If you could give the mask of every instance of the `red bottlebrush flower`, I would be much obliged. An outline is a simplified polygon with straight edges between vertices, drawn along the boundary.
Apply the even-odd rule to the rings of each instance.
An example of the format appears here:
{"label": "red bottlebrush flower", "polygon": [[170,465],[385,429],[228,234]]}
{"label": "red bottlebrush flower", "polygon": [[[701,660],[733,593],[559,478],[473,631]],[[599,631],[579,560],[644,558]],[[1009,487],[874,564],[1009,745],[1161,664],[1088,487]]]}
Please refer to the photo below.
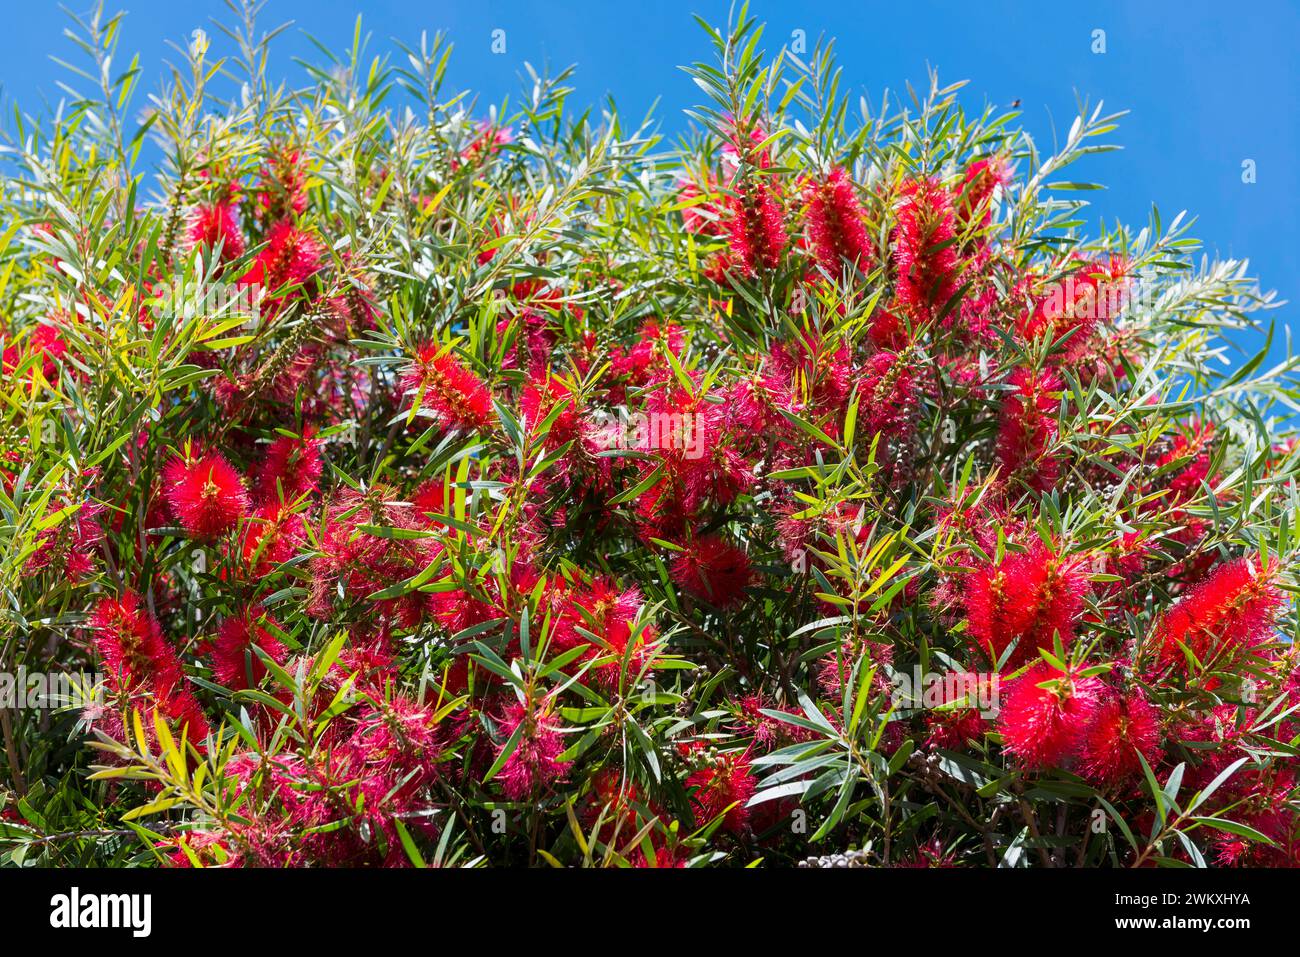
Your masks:
{"label": "red bottlebrush flower", "polygon": [[242,862],[239,853],[228,846],[228,838],[219,832],[199,830],[191,830],[173,838],[155,843],[155,847],[167,853],[168,866],[186,868],[194,866],[231,868],[240,866]]}
{"label": "red bottlebrush flower", "polygon": [[1156,467],[1161,470],[1178,462],[1184,463],[1181,467],[1171,473],[1166,482],[1167,493],[1160,502],[1154,503],[1151,507],[1156,508],[1184,503],[1198,494],[1202,484],[1206,482],[1213,484],[1217,477],[1210,476],[1211,458],[1211,448],[1215,433],[1214,426],[1198,422],[1192,424],[1190,435],[1177,435],[1172,438],[1169,449],[1156,460]]}
{"label": "red bottlebrush flower", "polygon": [[305,210],[307,201],[306,188],[307,172],[303,156],[299,151],[290,149],[276,149],[259,172],[259,181],[261,188],[256,197],[257,203],[264,220],[280,219],[301,213]]}
{"label": "red bottlebrush flower", "polygon": [[1034,770],[1060,764],[1079,752],[1086,732],[1097,711],[1105,687],[1099,679],[1060,672],[1045,662],[1040,662],[1011,685],[999,713],[998,726],[1003,737],[1005,750],[1014,756],[1023,767]]}
{"label": "red bottlebrush flower", "polygon": [[693,457],[693,453],[683,454],[679,448],[668,453],[664,460],[670,473],[676,475],[684,486],[683,503],[690,512],[698,511],[706,501],[725,506],[731,503],[738,495],[752,491],[755,479],[752,463],[748,457],[732,445],[720,445],[716,438],[716,424],[707,421],[711,414],[705,412],[696,412],[694,423],[683,434],[691,436],[691,448],[704,450],[700,457]]}
{"label": "red bottlebrush flower", "polygon": [[[1192,753],[1201,759],[1197,765],[1189,768],[1186,777],[1189,786],[1197,788],[1206,786],[1237,757],[1241,756],[1244,736],[1249,725],[1257,715],[1257,709],[1239,709],[1235,704],[1225,703],[1213,708],[1207,713],[1181,715],[1182,721],[1168,729],[1170,740],[1193,744]],[[1230,781],[1224,795],[1236,790],[1236,785]]]}
{"label": "red bottlebrush flower", "polygon": [[920,412],[921,391],[915,366],[906,356],[882,350],[864,361],[859,388],[860,400],[859,411],[860,433],[868,442],[873,434],[881,436],[877,448],[877,460],[891,477],[896,478],[905,473],[908,467],[906,452],[914,436],[913,425]]}
{"label": "red bottlebrush flower", "polygon": [[843,169],[836,168],[823,181],[810,183],[805,192],[807,203],[805,214],[809,238],[815,251],[818,263],[833,276],[839,276],[844,261],[865,270],[872,259],[872,251],[864,223],[862,206],[858,199],[854,185]]}
{"label": "red bottlebrush flower", "polygon": [[669,323],[661,323],[652,319],[645,322],[638,332],[637,341],[624,355],[618,348],[611,354],[611,376],[615,378],[627,378],[633,386],[644,386],[658,378],[666,378],[672,374],[670,365],[665,356],[668,351],[679,358],[685,345],[685,330],[680,326]]}
{"label": "red bottlebrush flower", "polygon": [[499,321],[497,327],[499,335],[504,339],[512,325],[517,327],[513,348],[503,359],[502,368],[519,368],[528,372],[533,379],[545,379],[549,377],[549,361],[556,342],[555,325],[548,314],[526,307],[518,317],[510,316]]}
{"label": "red bottlebrush flower", "polygon": [[834,552],[836,538],[841,535],[846,542],[861,544],[870,537],[873,527],[866,522],[866,511],[862,505],[855,509],[850,503],[842,503],[819,514],[802,517],[794,517],[807,509],[803,503],[795,502],[778,509],[776,527],[778,540],[785,558],[797,573],[805,573],[813,566],[822,567],[822,560],[810,552],[813,547]]}
{"label": "red bottlebrush flower", "polygon": [[236,206],[232,203],[207,203],[198,205],[191,211],[188,228],[188,240],[191,248],[200,247],[214,249],[220,244],[222,261],[232,261],[243,255],[245,248],[244,240],[238,224]]}
{"label": "red bottlebrush flower", "polygon": [[746,805],[755,792],[757,781],[752,772],[748,752],[734,752],[729,754],[719,754],[713,757],[703,756],[704,767],[692,772],[686,780],[687,789],[694,789],[691,799],[697,825],[702,826],[725,813],[721,827],[733,833],[741,833],[749,821],[751,810]]}
{"label": "red bottlebrush flower", "polygon": [[139,597],[133,592],[125,592],[120,599],[107,598],[100,601],[90,616],[90,623],[95,635],[95,646],[104,662],[110,683],[115,690],[130,692],[154,677],[173,684],[180,678],[180,667],[175,655],[163,637],[160,625],[147,609],[141,606]]}
{"label": "red bottlebrush flower", "polygon": [[403,378],[404,391],[419,396],[422,406],[435,412],[448,428],[489,431],[494,420],[491,390],[449,352],[442,351],[438,346],[431,344],[418,349],[413,370]]}
{"label": "red bottlebrush flower", "polygon": [[53,380],[56,376],[56,363],[66,355],[68,347],[58,327],[51,323],[43,322],[38,324],[33,331],[29,341],[29,349],[44,359],[42,368],[47,380]]}
{"label": "red bottlebrush flower", "polygon": [[187,446],[185,453],[169,462],[163,472],[164,495],[173,516],[193,538],[205,540],[213,538],[235,526],[249,510],[249,498],[239,472],[217,453],[200,453]]}
{"label": "red bottlebrush flower", "polygon": [[[46,382],[55,382],[58,378],[58,364],[67,353],[67,345],[57,326],[50,323],[40,323],[32,331],[26,342],[22,344],[8,344],[4,348],[0,366],[6,376],[12,375],[28,356],[36,356],[41,360],[38,365]],[[35,366],[31,374],[35,376]]]}
{"label": "red bottlebrush flower", "polygon": [[390,857],[405,857],[397,848],[401,840],[392,821],[396,817],[406,817],[409,824],[430,829],[431,822],[421,821],[421,812],[428,802],[423,799],[424,790],[437,776],[439,763],[445,744],[435,707],[399,694],[389,700],[381,698],[363,708],[352,735],[345,745],[346,766],[356,775],[373,823],[379,827],[390,845]]}
{"label": "red bottlebrush flower", "polygon": [[773,398],[791,396],[790,402],[798,409],[802,407],[804,398],[818,413],[840,416],[849,396],[852,372],[850,354],[847,347],[829,338],[806,339],[802,337],[774,346],[768,361],[768,375],[763,382]]}
{"label": "red bottlebrush flower", "polygon": [[817,661],[817,676],[818,684],[826,695],[834,698],[841,697],[845,682],[853,676],[853,670],[859,658],[865,655],[870,659],[860,667],[865,668],[874,665],[877,669],[872,679],[871,692],[873,696],[888,692],[890,686],[885,667],[892,665],[894,658],[894,649],[892,645],[884,642],[862,641],[860,649],[856,649],[851,641],[845,640],[838,653],[832,650]]}
{"label": "red bottlebrush flower", "polygon": [[903,319],[879,305],[872,315],[868,334],[872,343],[878,348],[897,351],[903,349],[910,342],[910,334]]}
{"label": "red bottlebrush flower", "polygon": [[568,442],[581,439],[583,432],[583,409],[576,405],[577,399],[569,385],[545,368],[541,374],[530,379],[522,391],[520,405],[524,424],[530,435],[536,435],[538,427],[556,407],[560,403],[568,400],[568,404],[552,421],[546,437],[546,446],[550,451]]}
{"label": "red bottlebrush flower", "polygon": [[780,708],[761,693],[753,693],[740,698],[735,704],[737,711],[737,724],[742,732],[752,735],[753,746],[766,751],[788,742],[811,740],[813,733],[795,725],[786,723],[763,712],[778,711],[795,717],[804,718],[802,712],[794,708]]}
{"label": "red bottlebrush flower", "polygon": [[270,573],[276,566],[293,558],[306,543],[306,532],[303,517],[278,501],[268,501],[258,507],[244,527],[240,558],[246,570],[257,576],[264,576]]}
{"label": "red bottlebrush flower", "polygon": [[265,502],[293,502],[304,495],[315,492],[322,472],[321,441],[314,436],[314,430],[308,427],[300,437],[278,436],[268,447],[256,476],[255,484],[258,498]]}
{"label": "red bottlebrush flower", "polygon": [[1294,813],[1290,805],[1295,783],[1294,773],[1276,765],[1268,769],[1244,769],[1236,775],[1216,794],[1213,805],[1232,803],[1231,818],[1263,834],[1272,844],[1241,838],[1235,835],[1223,835],[1216,838],[1212,847],[1217,865],[1237,867],[1300,867],[1300,837],[1296,833]]}
{"label": "red bottlebrush flower", "polygon": [[899,307],[915,325],[936,319],[958,288],[959,259],[955,245],[955,223],[950,197],[939,183],[928,180],[914,180],[904,183],[892,240],[896,279],[895,295]]}
{"label": "red bottlebrush flower", "polygon": [[110,688],[122,695],[152,694],[153,706],[164,716],[182,727],[187,726],[189,741],[206,737],[210,729],[197,701],[185,687],[182,666],[176,653],[165,640],[157,619],[143,606],[135,592],[125,592],[120,599],[103,599],[89,616],[96,648],[104,661]]}
{"label": "red bottlebrush flower", "polygon": [[[391,489],[373,487],[367,494],[347,491],[326,506],[325,533],[319,544],[319,554],[311,561],[311,595],[308,606],[309,614],[323,618],[329,616],[337,600],[353,603],[424,571],[437,557],[442,546],[429,537],[394,538],[361,531],[364,525],[425,532],[428,521],[411,506],[399,503],[401,496]],[[369,607],[385,616],[393,615],[403,626],[414,626],[452,596],[412,591],[403,596],[379,600]]]}
{"label": "red bottlebrush flower", "polygon": [[1068,335],[1068,340],[1055,360],[1061,364],[1074,364],[1095,351],[1097,339],[1095,332],[1101,324],[1117,317],[1124,307],[1130,291],[1126,274],[1128,267],[1122,259],[1113,258],[1105,263],[1085,265],[1052,284],[1045,295],[1036,301],[1033,308],[1019,318],[1019,330],[1022,337],[1031,339],[1048,332],[1053,340],[1060,340]]}
{"label": "red bottlebrush flower", "polygon": [[266,666],[252,648],[254,644],[265,652],[278,664],[284,664],[287,649],[269,629],[278,629],[281,625],[256,606],[223,621],[210,652],[213,674],[217,681],[230,690],[242,690],[257,686],[266,674]]}
{"label": "red bottlebrush flower", "polygon": [[267,243],[238,282],[244,285],[259,286],[265,294],[270,295],[285,287],[304,284],[319,271],[324,251],[320,243],[312,234],[301,229],[288,220],[282,220],[271,227],[266,236]]}
{"label": "red bottlebrush flower", "polygon": [[604,767],[590,777],[591,788],[578,810],[580,820],[588,827],[592,827],[604,811],[606,820],[619,820],[637,815],[635,805],[645,800],[635,782],[617,767]]}
{"label": "red bottlebrush flower", "polygon": [[1249,560],[1242,558],[1219,565],[1170,609],[1157,627],[1155,637],[1159,664],[1189,674],[1185,646],[1206,669],[1222,670],[1229,667],[1243,655],[1269,639],[1283,604],[1283,597],[1268,573],[1258,573]]}
{"label": "red bottlebrush flower", "polygon": [[549,711],[549,703],[543,702],[531,708],[522,703],[512,702],[506,709],[500,721],[500,733],[503,740],[502,751],[521,726],[522,731],[514,749],[498,773],[504,793],[510,800],[523,800],[533,796],[561,779],[570,766],[568,762],[559,761],[558,757],[564,750],[562,736]]}
{"label": "red bottlebrush flower", "polygon": [[662,868],[673,869],[686,868],[688,861],[688,855],[683,847],[670,848],[654,844],[651,848],[651,853],[648,857],[642,847],[637,847],[627,861],[634,868]]}
{"label": "red bottlebrush flower", "polygon": [[795,403],[789,383],[770,373],[752,373],[736,382],[728,389],[726,406],[730,425],[736,430],[758,436],[776,433],[788,425],[779,410],[794,411]]}
{"label": "red bottlebrush flower", "polygon": [[430,479],[419,486],[409,499],[421,515],[430,516],[447,515],[449,507],[447,496],[448,490],[445,483],[442,479]]}
{"label": "red bottlebrush flower", "polygon": [[1141,774],[1139,754],[1153,767],[1159,760],[1160,725],[1158,712],[1139,689],[1132,689],[1126,694],[1111,694],[1101,705],[1084,739],[1080,770],[1083,776],[1099,786],[1116,786]]}
{"label": "red bottlebrush flower", "polygon": [[1050,453],[1050,448],[1059,431],[1056,414],[1062,382],[1053,370],[1036,371],[1018,368],[1009,380],[1013,388],[1003,400],[997,443],[997,456],[1006,474],[1018,476],[1036,491],[1048,491],[1056,484],[1060,463]]}
{"label": "red bottlebrush flower", "polygon": [[409,498],[417,513],[431,527],[445,528],[445,525],[437,521],[436,517],[450,514],[454,497],[454,490],[448,488],[443,479],[435,478],[424,482],[418,486]]}
{"label": "red bottlebrush flower", "polygon": [[[91,574],[95,566],[95,556],[106,535],[99,521],[106,511],[105,506],[90,500],[82,500],[74,514],[65,517],[61,522],[40,532],[37,538],[37,547],[25,563],[25,569],[29,574],[55,568],[70,584],[80,582]],[[52,503],[47,510],[52,513],[74,506],[75,502],[65,498],[57,504]]]}
{"label": "red bottlebrush flower", "polygon": [[769,185],[752,179],[742,185],[739,193],[731,198],[729,203],[730,215],[728,226],[731,252],[744,274],[751,277],[762,270],[775,270],[780,264],[781,256],[786,244],[786,238],[783,210]]}
{"label": "red bottlebrush flower", "polygon": [[[444,746],[435,708],[409,697],[398,695],[389,700],[380,700],[363,712],[348,745],[366,767],[391,783],[401,782],[412,770],[417,771],[417,783],[429,781],[435,772],[437,759]],[[399,785],[403,790],[410,789],[412,780]]]}
{"label": "red bottlebrush flower", "polygon": [[678,585],[691,594],[704,599],[719,608],[732,607],[743,598],[745,588],[750,582],[752,572],[750,560],[743,550],[714,534],[686,544],[683,551],[677,553],[671,569],[672,578]]}
{"label": "red bottlebrush flower", "polygon": [[908,705],[925,705],[926,747],[962,751],[968,748],[972,742],[982,742],[990,723],[985,709],[991,708],[997,700],[999,676],[987,674],[951,673],[931,688],[924,686],[910,690]]}
{"label": "red bottlebrush flower", "polygon": [[1054,634],[1059,633],[1063,648],[1070,646],[1089,586],[1087,575],[1080,559],[1060,556],[1035,537],[1024,552],[1007,552],[1000,564],[984,564],[971,571],[966,579],[964,602],[969,622],[968,634],[978,652],[995,665],[1014,640],[1018,643],[1006,662],[1005,669],[1014,670],[1038,656],[1039,649],[1052,649]]}
{"label": "red bottlebrush flower", "polygon": [[962,707],[926,711],[925,717],[927,732],[925,747],[961,751],[969,747],[971,742],[982,742],[988,722],[978,709]]}
{"label": "red bottlebrush flower", "polygon": [[586,654],[586,659],[611,658],[594,669],[594,678],[608,688],[616,688],[623,673],[623,660],[626,655],[628,683],[635,682],[647,661],[647,639],[653,637],[653,631],[643,629],[630,650],[632,631],[643,605],[641,593],[635,588],[619,591],[610,580],[595,579],[588,588],[575,587],[557,595],[557,601],[566,606],[556,618],[552,631],[556,647],[566,650],[584,643],[593,645]]}
{"label": "red bottlebrush flower", "polygon": [[1000,186],[1005,187],[1011,180],[1011,170],[1005,158],[994,156],[975,161],[967,168],[958,191],[958,213],[964,225],[975,223],[982,227],[988,224],[991,217],[990,203],[995,189]]}

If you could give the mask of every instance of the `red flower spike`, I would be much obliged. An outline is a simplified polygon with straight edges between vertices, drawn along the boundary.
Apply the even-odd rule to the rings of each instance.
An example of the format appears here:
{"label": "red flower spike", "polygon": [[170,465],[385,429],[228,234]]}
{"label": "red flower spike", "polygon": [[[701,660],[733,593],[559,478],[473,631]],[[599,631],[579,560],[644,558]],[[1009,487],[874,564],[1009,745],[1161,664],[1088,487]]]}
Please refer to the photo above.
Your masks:
{"label": "red flower spike", "polygon": [[805,214],[809,238],[820,266],[833,276],[839,276],[845,260],[863,271],[868,268],[873,256],[863,217],[863,209],[858,199],[854,185],[843,169],[835,168],[825,180],[808,184],[805,190],[807,204]]}
{"label": "red flower spike", "polygon": [[1187,674],[1188,662],[1184,647],[1191,651],[1202,665],[1220,670],[1228,668],[1242,656],[1269,639],[1283,604],[1283,596],[1268,575],[1258,573],[1248,559],[1242,558],[1220,565],[1167,612],[1157,628],[1155,637],[1159,664]]}
{"label": "red flower spike", "polygon": [[244,254],[245,244],[238,223],[236,206],[231,203],[212,203],[197,205],[190,214],[188,229],[188,240],[191,248],[201,247],[211,250],[221,245],[221,260],[227,262],[235,260]]}
{"label": "red flower spike", "polygon": [[1059,376],[1051,370],[1039,372],[1020,368],[1009,378],[1014,390],[1007,393],[1002,405],[996,450],[999,461],[1005,473],[1018,476],[1036,491],[1048,491],[1055,485],[1059,470],[1059,460],[1049,452],[1058,432],[1056,410],[1063,385]]}
{"label": "red flower spike", "polygon": [[314,437],[314,430],[307,428],[300,437],[279,436],[268,445],[255,479],[258,498],[264,502],[293,502],[304,495],[316,492],[322,471],[321,440]]}
{"label": "red flower spike", "polygon": [[209,540],[234,527],[249,510],[249,498],[239,472],[217,453],[195,453],[187,447],[186,453],[172,460],[163,470],[164,495],[173,516],[192,537],[202,540]]}
{"label": "red flower spike", "polygon": [[1059,765],[1078,754],[1083,744],[1084,736],[1096,713],[1105,687],[1099,679],[1060,672],[1045,662],[1039,662],[1011,685],[999,713],[998,727],[1003,737],[1005,749],[1026,769],[1037,770]]}
{"label": "red flower spike", "polygon": [[1100,786],[1116,786],[1142,775],[1139,753],[1153,768],[1160,759],[1160,724],[1158,712],[1139,689],[1133,689],[1124,694],[1115,693],[1106,698],[1086,734],[1082,748],[1081,775]]}
{"label": "red flower spike", "polygon": [[892,241],[896,278],[895,295],[899,309],[916,325],[936,319],[958,289],[959,260],[955,244],[955,225],[951,199],[941,185],[931,180],[912,180],[903,184]]}
{"label": "red flower spike", "polygon": [[744,275],[752,276],[763,270],[775,270],[780,264],[781,256],[787,242],[783,211],[770,186],[762,182],[750,181],[742,186],[739,194],[732,197],[729,203],[730,217],[728,224],[731,252]]}
{"label": "red flower spike", "polygon": [[691,799],[697,826],[703,826],[725,812],[721,826],[731,833],[741,833],[749,822],[751,810],[746,804],[756,791],[757,779],[752,772],[748,752],[704,756],[705,766],[691,773],[686,780],[686,787],[695,789]]}
{"label": "red flower spike", "polygon": [[968,633],[976,650],[994,665],[1014,640],[1019,642],[1005,664],[1005,669],[1014,670],[1037,657],[1040,649],[1052,649],[1056,633],[1065,649],[1070,647],[1089,586],[1087,575],[1079,559],[1059,556],[1035,537],[1025,551],[1007,553],[1000,564],[981,565],[968,574],[965,583],[964,603],[969,622]]}
{"label": "red flower spike", "polygon": [[279,664],[284,664],[286,649],[270,629],[279,629],[279,624],[259,607],[254,607],[223,621],[210,653],[213,673],[217,681],[229,690],[242,690],[257,686],[267,672],[266,666],[251,647],[255,644]]}
{"label": "red flower spike", "polygon": [[417,349],[414,369],[403,379],[404,392],[422,394],[422,406],[437,413],[447,427],[476,431],[490,431],[495,420],[491,390],[449,352],[442,352],[438,346],[430,344]]}
{"label": "red flower spike", "polygon": [[569,767],[569,763],[557,760],[564,749],[563,740],[546,704],[540,704],[531,709],[522,703],[513,702],[506,709],[500,721],[500,733],[505,743],[522,727],[521,735],[513,751],[502,767],[498,775],[506,796],[512,800],[524,800],[544,790],[561,779]]}
{"label": "red flower spike", "polygon": [[708,536],[685,545],[684,550],[677,553],[671,568],[672,578],[678,585],[691,594],[704,599],[719,608],[732,607],[741,601],[752,574],[749,558],[742,549],[717,536]]}

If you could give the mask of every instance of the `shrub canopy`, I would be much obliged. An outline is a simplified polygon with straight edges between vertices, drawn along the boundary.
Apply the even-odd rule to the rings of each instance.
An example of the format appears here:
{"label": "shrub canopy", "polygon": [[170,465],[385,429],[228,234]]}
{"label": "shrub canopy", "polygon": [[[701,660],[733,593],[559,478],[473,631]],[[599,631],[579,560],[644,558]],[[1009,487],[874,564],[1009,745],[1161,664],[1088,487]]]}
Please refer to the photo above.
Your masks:
{"label": "shrub canopy", "polygon": [[1296,864],[1297,677],[1293,646],[1296,359],[1234,358],[1233,337],[1269,305],[1236,261],[1196,263],[1184,216],[1089,234],[1075,160],[1111,149],[1118,116],[1087,105],[1050,156],[994,107],[968,113],[954,83],[867,104],[822,45],[807,56],[762,53],[761,28],[744,12],[707,36],[715,59],[688,68],[702,100],[682,141],[604,110],[572,115],[568,73],[529,76],[519,100],[490,110],[443,85],[451,45],[440,35],[374,58],[361,40],[292,87],[272,82],[265,36],[245,8],[221,38],[196,33],[142,111],[138,66],[115,72],[116,17],[81,21],[69,96],[52,117],[15,117],[2,151],[0,314],[3,318],[0,671],[72,680],[58,708],[11,700],[1,712],[0,851],[10,863],[359,865],[394,864],[673,865],[835,863],[1001,866]]}

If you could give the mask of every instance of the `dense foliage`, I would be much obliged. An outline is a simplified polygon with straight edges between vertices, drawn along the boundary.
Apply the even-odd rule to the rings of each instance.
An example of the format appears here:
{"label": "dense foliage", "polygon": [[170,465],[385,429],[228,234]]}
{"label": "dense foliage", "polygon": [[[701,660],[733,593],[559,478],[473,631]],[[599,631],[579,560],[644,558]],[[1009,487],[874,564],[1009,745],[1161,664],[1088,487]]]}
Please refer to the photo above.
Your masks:
{"label": "dense foliage", "polygon": [[846,94],[828,47],[767,57],[745,12],[711,40],[717,61],[688,69],[703,100],[680,144],[614,113],[567,115],[568,75],[528,77],[521,102],[490,109],[443,89],[450,48],[442,36],[372,59],[361,39],[294,88],[273,84],[251,7],[220,37],[196,33],[143,111],[138,68],[114,65],[118,19],[95,16],[73,31],[85,56],[56,115],[10,120],[0,200],[0,316],[3,320],[0,673],[88,675],[60,702],[0,708],[0,852],[8,863],[325,866],[394,864],[1027,866],[1300,864],[1296,794],[1299,689],[1293,645],[1296,360],[1237,357],[1231,342],[1268,305],[1237,262],[1195,263],[1183,218],[1086,238],[1080,189],[1061,174],[1076,159],[1109,150],[1116,117],[1088,107],[1046,157],[1007,113],[962,111],[956,84],[871,104]]}

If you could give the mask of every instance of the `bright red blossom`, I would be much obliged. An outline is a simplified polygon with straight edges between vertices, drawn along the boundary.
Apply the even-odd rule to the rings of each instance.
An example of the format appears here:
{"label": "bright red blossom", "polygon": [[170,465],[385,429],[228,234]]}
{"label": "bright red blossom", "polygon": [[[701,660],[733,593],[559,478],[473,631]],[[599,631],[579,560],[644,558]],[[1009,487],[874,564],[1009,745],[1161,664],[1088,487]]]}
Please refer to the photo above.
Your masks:
{"label": "bright red blossom", "polygon": [[899,308],[916,324],[936,320],[956,291],[959,261],[955,243],[955,222],[950,196],[937,181],[930,180],[909,180],[903,184],[892,241],[896,279],[895,294]]}
{"label": "bright red blossom", "polygon": [[752,276],[763,270],[774,270],[779,266],[786,239],[783,210],[770,185],[759,180],[751,180],[742,186],[739,193],[729,201],[730,218],[728,224],[731,252],[744,274]]}
{"label": "bright red blossom", "polygon": [[1241,656],[1269,639],[1283,603],[1282,595],[1268,574],[1258,572],[1248,559],[1240,558],[1218,566],[1167,613],[1158,626],[1155,637],[1159,664],[1190,675],[1190,666],[1185,649],[1191,653],[1203,668],[1222,670],[1230,667]]}
{"label": "bright red blossom", "polygon": [[164,638],[158,621],[142,604],[137,594],[127,591],[119,599],[107,598],[100,601],[89,618],[96,648],[103,660],[110,688],[135,706],[145,709],[152,707],[181,726],[188,726],[190,741],[201,739],[209,733],[209,726],[196,700],[186,686],[180,658]]}
{"label": "bright red blossom", "polygon": [[872,251],[863,217],[863,210],[854,185],[842,168],[836,168],[823,180],[810,182],[805,189],[806,203],[805,218],[809,238],[820,266],[834,276],[839,276],[844,261],[865,270],[872,259]]}
{"label": "bright red blossom", "polygon": [[525,800],[560,780],[568,769],[570,763],[557,760],[564,749],[563,741],[559,728],[545,703],[532,707],[516,701],[507,706],[500,720],[500,734],[503,741],[502,750],[508,747],[517,730],[520,735],[512,751],[498,774],[505,795],[512,800]]}
{"label": "bright red blossom", "polygon": [[291,503],[302,496],[316,491],[322,470],[321,440],[315,437],[313,429],[307,427],[300,436],[279,436],[267,446],[264,457],[257,471],[255,482],[258,498],[263,501],[283,501]]}
{"label": "bright red blossom", "polygon": [[210,653],[214,678],[224,686],[232,690],[240,690],[257,686],[266,674],[266,666],[253,649],[254,644],[279,664],[283,664],[286,656],[285,647],[273,632],[281,626],[260,607],[254,607],[223,621]]}
{"label": "bright red blossom", "polygon": [[1057,634],[1066,649],[1070,646],[1089,586],[1080,559],[1058,555],[1035,537],[1024,551],[1007,552],[1000,564],[982,564],[966,576],[964,602],[969,621],[968,634],[976,649],[995,665],[1014,641],[1018,642],[1006,661],[1005,668],[1013,670],[1038,656],[1039,649],[1052,649]]}
{"label": "bright red blossom", "polygon": [[491,393],[487,386],[450,353],[435,345],[426,345],[417,351],[414,369],[403,380],[404,391],[418,394],[423,407],[436,413],[447,427],[483,431],[491,429],[494,415]]}
{"label": "bright red blossom", "polygon": [[1094,721],[1087,731],[1082,748],[1081,774],[1098,784],[1113,786],[1142,775],[1139,753],[1151,767],[1159,761],[1160,724],[1158,712],[1138,688],[1124,693],[1111,693],[1098,710]]}
{"label": "bright red blossom", "polygon": [[1001,157],[995,156],[977,160],[968,166],[957,192],[959,197],[958,212],[964,224],[976,223],[981,226],[987,225],[992,215],[990,205],[995,189],[1006,186],[1011,180],[1011,174],[1007,161]]}
{"label": "bright red blossom", "polygon": [[200,247],[212,250],[221,245],[221,260],[232,261],[243,255],[245,246],[238,222],[236,206],[232,203],[209,203],[196,206],[191,212],[188,229],[188,238],[191,248]]}
{"label": "bright red blossom", "polygon": [[321,268],[324,250],[318,239],[312,234],[298,227],[288,220],[282,220],[271,227],[266,237],[266,246],[260,251],[239,281],[245,285],[258,287],[267,298],[273,313],[284,304],[284,288],[306,284]]}
{"label": "bright red blossom", "polygon": [[183,454],[173,459],[163,470],[164,495],[173,516],[191,536],[200,539],[211,539],[230,529],[249,511],[249,498],[239,472],[217,452],[201,453],[187,448]]}
{"label": "bright red blossom", "polygon": [[707,536],[685,545],[682,551],[676,553],[671,569],[673,580],[689,593],[705,600],[718,607],[731,607],[740,601],[751,578],[751,563],[743,550],[717,536]]}
{"label": "bright red blossom", "polygon": [[702,761],[703,767],[692,772],[686,779],[686,787],[695,789],[691,798],[698,826],[702,826],[723,814],[722,828],[734,833],[740,833],[749,821],[751,812],[747,803],[756,790],[757,780],[752,772],[748,751],[714,755],[702,754],[696,759]]}
{"label": "bright red blossom", "polygon": [[1003,400],[997,442],[997,453],[1000,464],[1007,474],[1017,476],[1037,491],[1048,491],[1056,484],[1060,463],[1052,453],[1052,445],[1058,434],[1056,412],[1063,383],[1055,372],[1018,369],[1009,379],[1012,389]]}
{"label": "bright red blossom", "polygon": [[58,327],[52,323],[42,322],[35,326],[25,341],[14,344],[12,334],[6,337],[6,343],[0,363],[0,368],[6,376],[10,375],[30,356],[36,356],[40,361],[36,363],[47,383],[58,382],[58,364],[66,354],[68,347]]}
{"label": "bright red blossom", "polygon": [[1036,770],[1059,764],[1079,753],[1086,732],[1096,713],[1104,688],[1099,679],[1060,672],[1045,662],[1039,662],[1007,689],[998,718],[998,727],[1003,737],[1006,750],[1028,769]]}

